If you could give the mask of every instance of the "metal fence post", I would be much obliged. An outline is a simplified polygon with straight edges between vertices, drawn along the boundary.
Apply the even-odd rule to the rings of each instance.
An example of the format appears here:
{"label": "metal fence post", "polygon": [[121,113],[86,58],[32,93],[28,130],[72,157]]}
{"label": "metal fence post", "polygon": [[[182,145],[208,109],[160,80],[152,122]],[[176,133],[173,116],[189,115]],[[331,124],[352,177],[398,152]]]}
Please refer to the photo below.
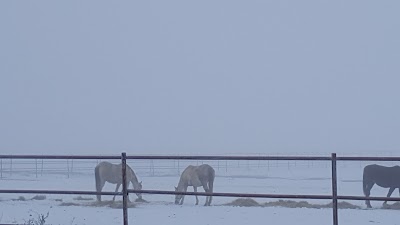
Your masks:
{"label": "metal fence post", "polygon": [[333,217],[333,225],[338,225],[338,210],[337,191],[337,176],[336,157],[336,153],[332,153],[331,155],[332,175],[332,199]]}
{"label": "metal fence post", "polygon": [[36,171],[35,169],[36,173],[36,179],[38,176],[38,168],[37,159],[35,159],[35,165]]}
{"label": "metal fence post", "polygon": [[153,176],[155,175],[154,162],[153,160],[150,160],[150,175]]}
{"label": "metal fence post", "polygon": [[12,161],[12,157],[10,160],[10,176],[12,176],[12,171],[13,169],[12,166],[13,168],[12,164],[13,166]]}
{"label": "metal fence post", "polygon": [[69,163],[69,159],[67,159],[67,175],[68,179],[70,176],[70,172]]}
{"label": "metal fence post", "polygon": [[44,161],[42,158],[41,163],[41,176],[43,176],[43,171]]}
{"label": "metal fence post", "polygon": [[178,166],[177,164],[178,168],[178,175],[180,175],[180,162],[179,158],[177,162]]}
{"label": "metal fence post", "polygon": [[128,225],[128,214],[127,210],[128,196],[127,186],[126,171],[126,154],[124,151],[122,154],[121,160],[122,158],[122,177],[123,183],[122,181],[123,197],[123,223],[124,225]]}
{"label": "metal fence post", "polygon": [[73,173],[74,161],[75,160],[71,159],[71,170],[70,168],[71,172],[72,173]]}

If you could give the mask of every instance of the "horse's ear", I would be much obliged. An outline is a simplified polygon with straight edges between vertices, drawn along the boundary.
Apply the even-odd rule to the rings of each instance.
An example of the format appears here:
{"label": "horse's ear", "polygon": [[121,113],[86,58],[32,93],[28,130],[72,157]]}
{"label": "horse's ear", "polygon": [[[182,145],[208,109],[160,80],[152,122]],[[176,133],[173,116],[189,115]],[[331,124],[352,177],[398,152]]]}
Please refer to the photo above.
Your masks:
{"label": "horse's ear", "polygon": [[175,191],[177,191],[177,187],[175,187]]}
{"label": "horse's ear", "polygon": [[142,184],[142,181],[139,183]]}

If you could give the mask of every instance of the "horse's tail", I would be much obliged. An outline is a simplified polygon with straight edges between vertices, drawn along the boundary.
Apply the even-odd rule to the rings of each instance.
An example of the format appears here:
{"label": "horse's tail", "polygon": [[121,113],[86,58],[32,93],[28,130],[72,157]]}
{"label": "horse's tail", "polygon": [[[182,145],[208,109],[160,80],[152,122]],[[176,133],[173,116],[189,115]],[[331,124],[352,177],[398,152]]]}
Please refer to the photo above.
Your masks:
{"label": "horse's tail", "polygon": [[[97,192],[101,192],[101,180],[99,172],[99,168],[101,167],[97,166],[95,168],[95,178],[96,190]],[[100,201],[101,201],[101,195],[99,194],[97,194],[97,200]]]}
{"label": "horse's tail", "polygon": [[370,182],[369,183],[369,178],[367,170],[367,166],[366,166],[363,171],[363,192],[365,196],[369,195],[368,185]]}
{"label": "horse's tail", "polygon": [[209,187],[211,194],[213,191],[213,186],[215,175],[215,171],[212,167],[209,172]]}
{"label": "horse's tail", "polygon": [[[208,177],[209,175],[208,185],[209,189],[209,193],[213,193],[213,187],[215,175],[215,170],[211,167],[210,166]],[[206,205],[209,206],[211,205],[212,200],[212,196],[210,196],[206,198]]]}

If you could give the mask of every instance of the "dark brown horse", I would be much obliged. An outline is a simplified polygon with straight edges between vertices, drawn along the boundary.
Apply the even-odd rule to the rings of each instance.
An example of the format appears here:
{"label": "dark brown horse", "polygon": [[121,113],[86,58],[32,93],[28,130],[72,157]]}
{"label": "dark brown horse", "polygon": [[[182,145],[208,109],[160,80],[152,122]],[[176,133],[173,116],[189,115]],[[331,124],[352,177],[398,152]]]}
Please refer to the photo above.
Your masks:
{"label": "dark brown horse", "polygon": [[[396,188],[399,188],[399,194],[400,192],[400,166],[387,167],[379,165],[373,164],[372,165],[368,165],[364,168],[363,175],[363,190],[366,197],[370,197],[370,191],[375,184],[381,187],[386,188],[390,188],[386,197],[390,197],[393,192]],[[368,208],[372,208],[369,200],[366,200],[365,202]],[[386,200],[383,204],[386,204]]]}

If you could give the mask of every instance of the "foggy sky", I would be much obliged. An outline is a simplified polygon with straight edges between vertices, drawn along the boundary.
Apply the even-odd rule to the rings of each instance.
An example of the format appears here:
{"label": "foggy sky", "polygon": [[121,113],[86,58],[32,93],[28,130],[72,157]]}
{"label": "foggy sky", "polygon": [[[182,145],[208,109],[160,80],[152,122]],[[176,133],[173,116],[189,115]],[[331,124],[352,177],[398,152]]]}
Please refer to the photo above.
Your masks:
{"label": "foggy sky", "polygon": [[400,62],[400,1],[357,0],[353,1],[260,1],[211,0],[193,1],[0,1],[0,154],[97,154],[126,152],[130,154],[156,153],[173,154],[275,153],[392,151],[400,154]]}

